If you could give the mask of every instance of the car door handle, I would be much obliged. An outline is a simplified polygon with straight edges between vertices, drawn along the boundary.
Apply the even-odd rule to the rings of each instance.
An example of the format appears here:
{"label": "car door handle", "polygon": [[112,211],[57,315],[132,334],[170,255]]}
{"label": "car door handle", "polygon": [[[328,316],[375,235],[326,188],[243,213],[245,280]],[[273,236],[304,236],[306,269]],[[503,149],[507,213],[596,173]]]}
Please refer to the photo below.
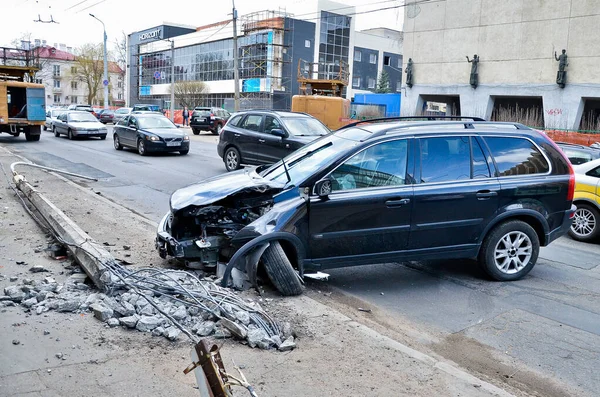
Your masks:
{"label": "car door handle", "polygon": [[240,137],[241,135],[237,133],[235,133],[234,136],[236,137]]}
{"label": "car door handle", "polygon": [[476,197],[480,200],[485,200],[498,195],[498,193],[494,191],[486,190],[481,190],[483,191],[479,191],[476,193]]}
{"label": "car door handle", "polygon": [[267,141],[263,139],[259,139],[258,142],[260,143],[264,143]]}
{"label": "car door handle", "polygon": [[397,207],[405,205],[410,203],[410,199],[406,198],[403,199],[387,200],[385,203],[387,207],[391,208],[392,207]]}

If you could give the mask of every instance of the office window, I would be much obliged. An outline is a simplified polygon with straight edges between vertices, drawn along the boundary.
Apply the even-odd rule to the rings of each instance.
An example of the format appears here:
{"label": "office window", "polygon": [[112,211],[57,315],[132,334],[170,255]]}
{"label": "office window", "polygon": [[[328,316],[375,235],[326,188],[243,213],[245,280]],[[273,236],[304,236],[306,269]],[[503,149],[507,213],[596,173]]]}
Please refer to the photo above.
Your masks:
{"label": "office window", "polygon": [[377,55],[375,54],[370,54],[370,58],[369,60],[371,64],[376,64],[377,62]]}
{"label": "office window", "polygon": [[59,88],[61,87],[60,82],[60,80],[54,80],[54,88]]}
{"label": "office window", "polygon": [[376,80],[373,78],[369,78],[368,81],[368,88],[370,89],[374,89],[376,84]]}
{"label": "office window", "polygon": [[54,95],[54,103],[60,103],[60,95]]}
{"label": "office window", "polygon": [[402,60],[403,59],[399,58],[397,60],[397,68],[400,69],[402,68]]}
{"label": "office window", "polygon": [[311,41],[309,40],[305,40],[305,46],[306,48],[310,48],[311,46]]}
{"label": "office window", "polygon": [[360,87],[361,82],[361,78],[359,77],[353,77],[352,84],[353,87]]}
{"label": "office window", "polygon": [[357,50],[355,50],[354,55],[354,61],[358,62],[362,62],[361,61],[362,54],[361,51]]}
{"label": "office window", "polygon": [[78,88],[78,84],[77,81],[71,81],[71,88],[75,90]]}
{"label": "office window", "polygon": [[387,66],[391,66],[391,57],[389,56],[384,56],[384,65]]}

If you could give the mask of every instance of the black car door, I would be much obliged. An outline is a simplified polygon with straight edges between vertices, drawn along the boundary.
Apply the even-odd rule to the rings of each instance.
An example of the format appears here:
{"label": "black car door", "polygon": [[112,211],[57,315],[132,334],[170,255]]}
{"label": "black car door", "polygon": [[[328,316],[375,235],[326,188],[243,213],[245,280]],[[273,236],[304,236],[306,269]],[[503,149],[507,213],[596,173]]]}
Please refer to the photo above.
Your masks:
{"label": "black car door", "polygon": [[263,129],[261,130],[262,134],[258,139],[256,153],[258,162],[265,164],[275,163],[293,151],[290,147],[290,144],[285,141],[288,139],[272,134],[272,130],[277,129],[286,132],[281,122],[275,117],[267,114],[264,118]]}
{"label": "black car door", "polygon": [[484,228],[495,215],[498,209],[498,195],[500,187],[490,155],[480,139],[474,136],[454,136],[423,137],[417,140],[417,165],[417,182],[414,186],[414,202],[409,249],[414,250],[432,249],[430,250],[468,249],[478,242]]}
{"label": "black car door", "polygon": [[128,145],[128,143],[127,139],[125,135],[125,129],[126,123],[128,120],[128,116],[125,116],[118,121],[114,127],[113,132],[114,134],[118,136],[121,144],[124,145]]}
{"label": "black car door", "polygon": [[310,257],[324,268],[333,267],[342,263],[347,265],[349,259],[355,264],[372,263],[398,257],[408,246],[411,219],[413,190],[412,181],[413,162],[408,156],[411,139],[397,139],[375,144],[360,151],[347,160],[328,175],[332,181],[332,193],[326,198],[311,196],[309,206],[309,242]]}
{"label": "black car door", "polygon": [[260,114],[254,114],[250,113],[239,123],[237,127],[232,127],[233,139],[234,145],[240,150],[243,163],[254,164],[258,163],[257,151],[259,138],[263,135],[262,130],[262,124],[263,116]]}

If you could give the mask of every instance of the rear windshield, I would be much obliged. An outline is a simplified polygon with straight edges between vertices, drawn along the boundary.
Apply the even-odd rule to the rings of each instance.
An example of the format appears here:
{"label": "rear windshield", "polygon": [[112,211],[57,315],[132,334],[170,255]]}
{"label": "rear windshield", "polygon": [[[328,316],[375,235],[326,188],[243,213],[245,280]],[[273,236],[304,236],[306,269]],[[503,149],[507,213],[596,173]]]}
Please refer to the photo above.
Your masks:
{"label": "rear windshield", "polygon": [[156,112],[160,110],[159,106],[157,105],[136,105],[134,108],[134,110],[141,111],[152,111]]}
{"label": "rear windshield", "polygon": [[211,112],[211,109],[207,108],[209,109],[195,109],[193,112],[193,116],[200,116],[205,117],[210,116]]}

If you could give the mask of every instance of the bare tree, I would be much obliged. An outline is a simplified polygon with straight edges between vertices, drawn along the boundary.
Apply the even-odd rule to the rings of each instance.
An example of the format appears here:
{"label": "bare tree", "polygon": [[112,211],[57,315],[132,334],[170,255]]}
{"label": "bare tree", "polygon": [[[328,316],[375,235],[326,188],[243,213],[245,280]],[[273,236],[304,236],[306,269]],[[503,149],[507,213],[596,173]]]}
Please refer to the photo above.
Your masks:
{"label": "bare tree", "polygon": [[182,106],[186,106],[190,109],[200,105],[205,96],[209,91],[208,87],[203,81],[189,81],[183,80],[175,83],[175,90],[174,92],[176,103]]}
{"label": "bare tree", "polygon": [[75,64],[77,70],[75,76],[84,83],[87,89],[87,103],[91,105],[100,100],[97,96],[100,90],[103,78],[103,48],[102,44],[85,44],[76,51]]}
{"label": "bare tree", "polygon": [[113,44],[114,48],[114,60],[124,71],[127,63],[127,37],[126,32],[122,31],[120,36],[114,40]]}

